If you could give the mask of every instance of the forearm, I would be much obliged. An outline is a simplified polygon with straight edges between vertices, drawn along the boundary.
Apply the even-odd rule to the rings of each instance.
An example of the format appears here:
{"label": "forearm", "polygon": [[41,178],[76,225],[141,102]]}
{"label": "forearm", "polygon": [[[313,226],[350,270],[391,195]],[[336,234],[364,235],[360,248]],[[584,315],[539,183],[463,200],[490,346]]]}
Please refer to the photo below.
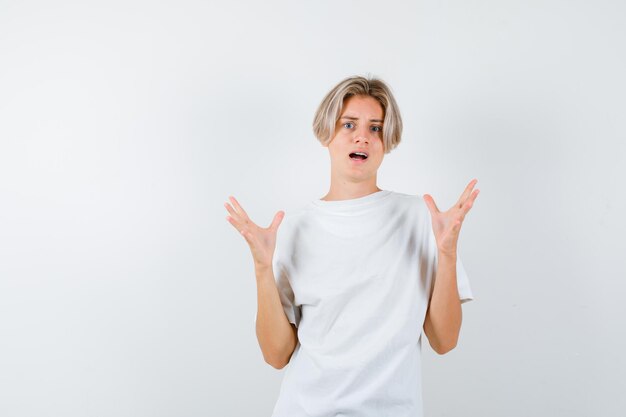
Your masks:
{"label": "forearm", "polygon": [[433,292],[430,300],[425,323],[425,329],[427,326],[427,335],[431,344],[435,347],[437,352],[444,353],[455,347],[457,342],[460,330],[462,318],[461,304],[459,298],[457,285],[456,266],[457,259],[456,255],[447,255],[439,252],[436,277]]}
{"label": "forearm", "polygon": [[256,332],[257,338],[264,357],[267,363],[279,369],[285,366],[289,359],[297,343],[297,339],[292,327],[283,309],[274,276],[273,271],[271,267],[257,267],[255,270],[257,281],[257,309]]}

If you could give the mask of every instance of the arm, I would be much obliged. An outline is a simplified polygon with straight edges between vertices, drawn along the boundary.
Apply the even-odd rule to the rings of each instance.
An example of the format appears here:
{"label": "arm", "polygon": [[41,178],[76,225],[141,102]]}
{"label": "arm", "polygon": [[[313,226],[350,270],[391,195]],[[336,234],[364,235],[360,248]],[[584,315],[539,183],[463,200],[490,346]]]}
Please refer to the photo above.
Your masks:
{"label": "arm", "polygon": [[288,363],[297,344],[297,336],[296,327],[289,322],[282,306],[272,267],[273,254],[275,250],[278,227],[282,221],[285,213],[280,211],[275,215],[271,225],[267,228],[260,227],[251,220],[244,209],[233,196],[229,196],[233,206],[225,202],[226,208],[231,215],[226,218],[233,226],[246,240],[249,245],[254,261],[257,286],[257,309],[256,330],[257,338],[266,362],[276,368],[281,369]]}
{"label": "arm", "polygon": [[257,310],[256,333],[259,344],[266,362],[278,370],[287,365],[297,345],[297,331],[296,326],[289,322],[282,306],[275,280],[272,266],[260,266],[255,268],[257,283]]}
{"label": "arm", "polygon": [[447,212],[440,212],[431,195],[425,194],[424,200],[430,210],[434,236],[437,246],[438,253],[437,269],[434,287],[429,304],[424,323],[424,329],[430,344],[437,353],[443,354],[453,349],[457,344],[462,318],[461,305],[458,292],[456,271],[458,238],[463,220],[471,208],[480,190],[471,191],[478,180],[472,179],[457,202]]}
{"label": "arm", "polygon": [[431,296],[424,324],[424,331],[432,348],[439,354],[445,354],[454,348],[457,343],[462,321],[462,311],[458,293],[456,271],[456,255],[446,255],[439,252],[438,259],[437,270],[433,293]]}

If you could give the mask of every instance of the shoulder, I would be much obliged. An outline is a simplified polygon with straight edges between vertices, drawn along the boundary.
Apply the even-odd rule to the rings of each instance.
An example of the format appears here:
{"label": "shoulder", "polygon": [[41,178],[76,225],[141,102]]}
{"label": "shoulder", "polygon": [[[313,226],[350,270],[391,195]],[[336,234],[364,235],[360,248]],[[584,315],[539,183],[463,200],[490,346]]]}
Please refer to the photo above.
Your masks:
{"label": "shoulder", "polygon": [[296,231],[303,226],[302,225],[307,223],[309,216],[310,218],[309,212],[310,210],[305,207],[301,208],[287,210],[284,210],[285,214],[283,219],[279,227],[279,232],[284,235],[292,235],[294,231]]}
{"label": "shoulder", "polygon": [[428,209],[424,200],[422,194],[411,194],[393,191],[392,190],[391,196],[395,205],[405,206],[411,210],[419,213],[428,212]]}
{"label": "shoulder", "polygon": [[283,222],[291,225],[295,225],[307,218],[308,214],[310,210],[306,207],[303,207],[295,209],[285,210],[285,216]]}
{"label": "shoulder", "polygon": [[392,215],[401,216],[408,225],[412,225],[418,233],[430,230],[431,220],[429,210],[423,198],[423,194],[412,194],[397,192],[392,192],[393,203],[391,206],[394,213]]}

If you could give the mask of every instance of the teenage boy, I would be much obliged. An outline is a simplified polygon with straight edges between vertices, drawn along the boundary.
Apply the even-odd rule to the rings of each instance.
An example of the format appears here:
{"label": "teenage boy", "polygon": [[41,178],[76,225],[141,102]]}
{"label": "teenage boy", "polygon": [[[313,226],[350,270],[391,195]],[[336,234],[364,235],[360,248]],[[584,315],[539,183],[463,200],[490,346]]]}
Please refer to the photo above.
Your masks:
{"label": "teenage boy", "polygon": [[265,361],[279,370],[288,364],[272,417],[398,416],[422,417],[421,366],[422,329],[436,353],[443,354],[456,347],[462,320],[461,304],[473,299],[468,277],[456,250],[460,228],[479,191],[473,189],[477,179],[469,183],[456,203],[447,211],[441,212],[430,195],[411,195],[382,189],[377,186],[377,172],[385,155],[399,144],[402,130],[400,112],[389,87],[381,80],[356,76],[344,79],[325,96],[314,117],[313,130],[317,138],[329,151],[331,162],[331,185],[326,195],[287,215],[279,210],[268,229],[257,226],[233,196],[225,205],[230,215],[226,218],[245,238],[253,255],[257,286],[256,333]]}

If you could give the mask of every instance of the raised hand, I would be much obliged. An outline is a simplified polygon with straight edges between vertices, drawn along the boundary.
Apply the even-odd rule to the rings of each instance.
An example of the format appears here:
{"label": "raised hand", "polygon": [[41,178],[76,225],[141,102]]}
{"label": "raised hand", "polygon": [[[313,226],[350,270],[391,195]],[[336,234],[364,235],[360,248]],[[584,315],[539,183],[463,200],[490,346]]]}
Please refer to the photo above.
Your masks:
{"label": "raised hand", "polygon": [[228,196],[234,208],[227,202],[223,204],[231,215],[226,218],[242,235],[246,240],[250,248],[256,268],[263,267],[271,267],[274,252],[276,244],[276,236],[278,227],[282,221],[285,213],[282,210],[276,213],[270,226],[266,228],[261,227],[256,224],[250,219],[245,211],[233,196]]}
{"label": "raised hand", "polygon": [[424,200],[427,205],[431,215],[433,231],[435,236],[439,253],[446,255],[451,255],[456,256],[457,252],[457,245],[460,229],[465,216],[471,208],[479,192],[478,188],[472,192],[473,187],[477,183],[477,179],[473,179],[467,186],[458,201],[447,211],[443,212],[439,211],[432,196],[428,194],[424,194]]}

